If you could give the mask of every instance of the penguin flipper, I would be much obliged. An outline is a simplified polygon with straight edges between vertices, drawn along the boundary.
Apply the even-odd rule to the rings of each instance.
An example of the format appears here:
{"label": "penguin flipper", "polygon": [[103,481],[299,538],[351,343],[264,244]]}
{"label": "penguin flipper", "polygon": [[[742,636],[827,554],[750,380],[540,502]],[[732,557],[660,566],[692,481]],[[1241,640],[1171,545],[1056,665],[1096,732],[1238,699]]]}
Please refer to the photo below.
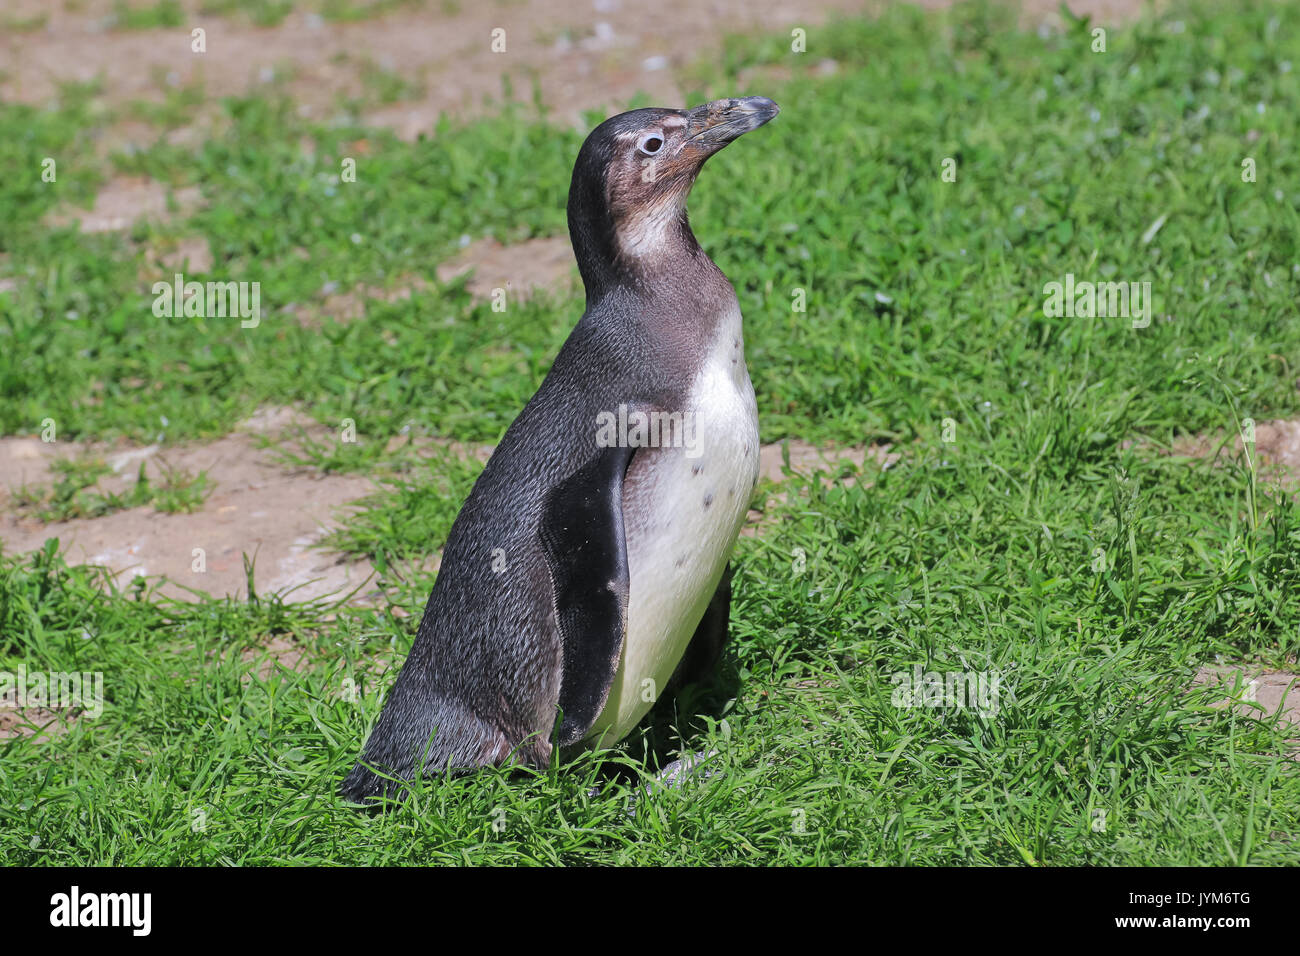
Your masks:
{"label": "penguin flipper", "polygon": [[559,705],[563,713],[557,742],[563,747],[581,740],[604,708],[621,656],[626,632],[629,585],[629,573],[622,499],[624,477],[636,448],[603,447],[595,459],[550,490],[545,499],[540,534],[551,574],[563,662]]}

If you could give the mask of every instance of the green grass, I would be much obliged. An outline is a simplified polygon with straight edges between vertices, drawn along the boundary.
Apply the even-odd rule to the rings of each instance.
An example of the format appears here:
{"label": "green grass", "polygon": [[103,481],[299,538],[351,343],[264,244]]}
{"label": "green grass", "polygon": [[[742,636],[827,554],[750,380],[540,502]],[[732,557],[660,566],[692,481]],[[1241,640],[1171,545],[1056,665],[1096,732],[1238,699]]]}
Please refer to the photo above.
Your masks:
{"label": "green grass", "polygon": [[5,15],[0,21],[0,27],[6,31],[15,33],[39,31],[45,29],[48,19],[48,14],[37,14],[25,17],[20,15]]}
{"label": "green grass", "polygon": [[294,9],[293,0],[205,0],[200,7],[200,12],[206,15],[215,15],[227,17],[241,15],[250,22],[258,26],[271,27],[279,25]]}
{"label": "green grass", "polygon": [[[0,633],[13,636],[0,649],[36,668],[104,672],[110,699],[100,720],[79,722],[52,746],[13,741],[0,748],[0,846],[12,862],[212,863],[589,862],[683,863],[868,861],[897,863],[1294,864],[1300,783],[1278,727],[1207,706],[1210,696],[1186,693],[1197,664],[1213,656],[1273,658],[1296,650],[1294,593],[1300,528],[1290,499],[1268,500],[1268,518],[1256,531],[1238,520],[1248,475],[1172,459],[1124,456],[1122,480],[1105,461],[1036,485],[991,472],[976,449],[920,448],[910,462],[879,474],[870,490],[796,478],[789,503],[761,541],[741,544],[730,664],[742,690],[722,723],[699,722],[690,746],[717,746],[726,774],[690,789],[645,799],[633,820],[624,816],[633,785],[604,775],[593,757],[535,776],[486,772],[468,780],[424,784],[415,799],[387,817],[356,814],[331,799],[331,789],[380,702],[374,670],[406,652],[412,622],[361,610],[330,622],[324,608],[285,607],[272,600],[179,605],[103,595],[90,569],[69,569],[45,554],[7,564],[0,582]],[[1005,684],[997,715],[891,706],[891,676],[915,667],[1001,673]],[[306,647],[313,667],[264,677],[239,655],[276,635]],[[1114,557],[1114,570],[1090,571],[1096,545]],[[1106,811],[1106,832],[1092,832],[1093,810]],[[192,831],[195,810],[204,811],[206,830]],[[62,761],[41,759],[54,746]]]}
{"label": "green grass", "polygon": [[[16,863],[765,863],[1267,865],[1300,863],[1300,775],[1289,728],[1211,704],[1221,693],[1189,690],[1198,667],[1219,660],[1294,669],[1300,646],[1300,513],[1253,460],[1213,464],[1165,453],[1174,436],[1296,415],[1299,161],[1290,142],[1300,101],[1298,15],[1287,7],[1248,2],[1231,8],[1189,7],[1108,34],[1108,54],[1092,54],[1087,23],[1041,38],[982,5],[925,15],[906,7],[813,32],[801,60],[785,35],[731,40],[720,65],[699,68],[696,96],[763,92],[782,104],[779,120],[711,160],[690,203],[696,234],[738,289],[765,439],[897,443],[902,459],[848,483],[810,474],[761,488],[762,534],[739,542],[727,676],[738,690],[719,715],[681,718],[686,747],[718,749],[723,774],[628,805],[652,763],[638,744],[541,773],[423,781],[411,801],[386,816],[353,812],[332,797],[409,646],[432,575],[420,566],[440,545],[479,467],[435,443],[387,449],[392,435],[493,443],[540,381],[582,307],[577,296],[541,296],[496,314],[454,282],[369,306],[364,320],[303,328],[284,308],[358,285],[398,286],[454,253],[464,235],[512,240],[562,234],[569,169],[582,136],[520,111],[463,125],[443,122],[431,139],[410,145],[351,121],[313,124],[273,97],[222,102],[230,133],[193,148],[159,145],[115,160],[116,170],[202,188],[209,204],[190,218],[116,237],[85,237],[39,224],[57,202],[83,200],[106,175],[81,149],[94,93],[72,89],[53,113],[0,106],[0,158],[36,170],[43,155],[63,155],[58,183],[0,182],[0,268],[19,281],[0,301],[0,432],[33,433],[50,416],[66,438],[154,440],[165,417],[165,442],[219,434],[262,403],[295,403],[332,428],[352,417],[362,442],[306,445],[298,459],[322,471],[359,470],[381,477],[381,489],[330,544],[374,561],[389,602],[378,608],[285,604],[274,595],[179,605],[143,591],[114,592],[95,569],[66,566],[52,551],[0,560],[0,667],[105,673],[106,710],[49,743],[0,742],[0,857]],[[262,324],[153,317],[143,249],[187,234],[207,238],[215,261],[208,278],[261,282]],[[1154,321],[1046,318],[1043,285],[1064,276],[1153,283]],[[998,712],[894,705],[896,678],[922,669],[999,676]],[[303,648],[307,666],[263,675],[255,653],[275,637]],[[669,718],[643,728],[651,745],[678,747]],[[358,182],[337,181],[346,156],[357,158]],[[794,68],[790,80],[761,81],[768,65]],[[1241,182],[1244,157],[1257,160],[1258,182]],[[958,159],[956,183],[939,177],[946,157]],[[807,312],[791,311],[793,289],[806,290]]]}
{"label": "green grass", "polygon": [[[322,0],[309,4],[295,4],[294,0],[204,0],[198,7],[202,15],[241,19],[259,27],[276,27],[297,7],[307,7],[317,12],[325,20],[341,22],[355,22],[385,15],[402,9],[419,8],[424,5],[424,0]],[[185,11],[177,0],[116,0],[114,7],[114,27],[118,29],[149,29],[178,27],[185,23]],[[39,29],[43,24],[43,19],[33,27],[23,21],[17,29]]]}
{"label": "green grass", "polygon": [[127,0],[115,0],[113,11],[113,26],[118,29],[150,29],[179,27],[185,22],[186,14],[178,0],[157,0],[157,2],[132,3]]}
{"label": "green grass", "polygon": [[327,20],[343,22],[349,22],[367,19],[407,8],[419,8],[424,6],[425,0],[323,0],[320,6],[321,14]]}

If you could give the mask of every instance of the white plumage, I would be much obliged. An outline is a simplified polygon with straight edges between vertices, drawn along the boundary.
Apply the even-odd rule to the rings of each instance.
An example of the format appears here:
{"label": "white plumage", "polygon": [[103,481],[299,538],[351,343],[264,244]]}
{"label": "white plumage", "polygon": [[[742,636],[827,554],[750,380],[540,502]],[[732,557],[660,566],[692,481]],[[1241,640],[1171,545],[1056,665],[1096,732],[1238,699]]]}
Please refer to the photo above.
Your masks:
{"label": "white plumage", "polygon": [[688,413],[694,415],[699,454],[694,457],[686,447],[639,449],[627,474],[623,496],[629,568],[629,604],[623,654],[603,710],[590,729],[587,739],[613,744],[633,729],[662,693],[715,593],[744,520],[759,468],[759,437],[755,395],[744,360],[741,313],[736,304],[718,325],[718,336],[689,393]]}

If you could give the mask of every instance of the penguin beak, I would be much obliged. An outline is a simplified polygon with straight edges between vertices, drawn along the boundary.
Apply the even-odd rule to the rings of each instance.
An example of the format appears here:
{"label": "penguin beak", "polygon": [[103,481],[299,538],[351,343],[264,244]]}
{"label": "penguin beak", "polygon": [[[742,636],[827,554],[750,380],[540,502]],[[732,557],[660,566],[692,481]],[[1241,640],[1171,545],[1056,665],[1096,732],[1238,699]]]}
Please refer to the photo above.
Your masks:
{"label": "penguin beak", "polygon": [[706,158],[741,136],[767,123],[779,113],[779,106],[768,97],[752,97],[721,99],[704,104],[683,113],[687,120],[686,138],[680,147],[703,153]]}

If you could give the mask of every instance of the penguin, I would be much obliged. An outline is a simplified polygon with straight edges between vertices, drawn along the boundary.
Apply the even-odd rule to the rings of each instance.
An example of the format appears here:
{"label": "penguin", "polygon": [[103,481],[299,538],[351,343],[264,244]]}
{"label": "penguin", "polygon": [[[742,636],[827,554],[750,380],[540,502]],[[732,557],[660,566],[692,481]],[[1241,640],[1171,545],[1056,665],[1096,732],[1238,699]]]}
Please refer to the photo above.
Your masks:
{"label": "penguin", "polygon": [[570,237],[586,293],[586,308],[539,388],[502,437],[454,523],[413,645],[356,764],[340,785],[340,795],[362,805],[397,795],[416,774],[461,773],[490,764],[546,768],[557,745],[562,753],[615,744],[634,729],[658,699],[711,676],[726,640],[731,592],[729,560],[760,471],[757,406],[744,355],[741,314],[733,287],[697,242],[687,219],[686,199],[707,158],[777,116],[779,106],[763,96],[715,100],[688,110],[646,108],[618,114],[599,125],[581,145],[566,205]]}

